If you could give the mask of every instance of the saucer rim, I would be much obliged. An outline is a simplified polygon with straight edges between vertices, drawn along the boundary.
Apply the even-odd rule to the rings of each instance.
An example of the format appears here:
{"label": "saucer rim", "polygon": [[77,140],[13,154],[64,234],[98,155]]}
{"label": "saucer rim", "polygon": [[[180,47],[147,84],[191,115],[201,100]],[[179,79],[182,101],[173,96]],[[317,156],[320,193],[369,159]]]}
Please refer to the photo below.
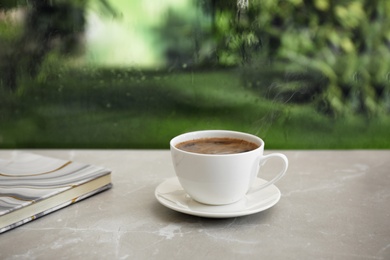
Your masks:
{"label": "saucer rim", "polygon": [[[218,212],[196,211],[181,207],[159,195],[158,190],[165,184],[170,181],[176,181],[183,191],[183,189],[181,186],[177,177],[171,177],[163,181],[156,187],[155,192],[155,197],[159,203],[168,208],[175,211],[186,214],[200,217],[211,218],[228,218],[245,216],[261,212],[266,210],[272,207],[278,203],[281,198],[281,193],[279,189],[273,184],[269,186],[275,188],[275,199],[268,201],[257,206],[249,210],[243,209],[243,210],[228,212]],[[266,181],[260,178],[256,178],[264,181]],[[195,202],[200,204],[202,203],[197,202],[192,199]],[[210,205],[211,208],[215,206]],[[217,207],[224,207],[222,205]],[[202,204],[206,206],[208,205]]]}

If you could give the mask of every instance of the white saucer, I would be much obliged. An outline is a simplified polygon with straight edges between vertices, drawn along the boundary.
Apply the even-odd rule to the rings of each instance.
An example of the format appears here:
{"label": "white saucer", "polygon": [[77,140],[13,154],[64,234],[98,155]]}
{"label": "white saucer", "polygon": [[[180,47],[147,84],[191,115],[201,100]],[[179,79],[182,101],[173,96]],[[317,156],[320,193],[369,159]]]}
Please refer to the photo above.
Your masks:
{"label": "white saucer", "polygon": [[[173,210],[191,215],[212,218],[224,218],[244,216],[260,212],[268,209],[273,206],[280,200],[281,194],[279,189],[275,185],[271,185],[259,191],[248,194],[242,199],[235,203],[227,205],[217,206],[202,204],[193,200],[183,189],[178,180],[177,177],[173,177],[162,182],[155,190],[155,196],[161,204]],[[255,185],[259,185],[266,182],[265,180],[258,178]]]}

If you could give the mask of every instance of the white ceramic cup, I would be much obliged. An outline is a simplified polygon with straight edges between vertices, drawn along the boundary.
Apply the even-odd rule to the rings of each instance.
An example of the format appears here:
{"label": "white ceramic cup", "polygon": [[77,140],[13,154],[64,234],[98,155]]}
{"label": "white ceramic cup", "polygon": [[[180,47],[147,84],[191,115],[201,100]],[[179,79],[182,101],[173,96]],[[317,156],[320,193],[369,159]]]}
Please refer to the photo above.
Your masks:
{"label": "white ceramic cup", "polygon": [[[265,188],[281,179],[286,172],[288,167],[288,160],[286,156],[280,153],[275,153],[264,155],[264,141],[258,137],[250,134],[239,132],[223,130],[205,130],[185,133],[175,137],[170,142],[170,147],[173,165],[179,181],[185,191],[195,200],[201,203],[213,205],[221,205],[233,203],[243,198],[248,192],[251,193]],[[243,140],[257,144],[259,147],[251,151],[241,153],[227,154],[204,154],[189,152],[179,149],[175,146],[180,143],[191,140],[201,139],[204,138],[231,138]],[[280,158],[283,166],[280,172],[270,181],[257,187],[253,187],[254,182],[262,165],[269,159],[274,157]]]}

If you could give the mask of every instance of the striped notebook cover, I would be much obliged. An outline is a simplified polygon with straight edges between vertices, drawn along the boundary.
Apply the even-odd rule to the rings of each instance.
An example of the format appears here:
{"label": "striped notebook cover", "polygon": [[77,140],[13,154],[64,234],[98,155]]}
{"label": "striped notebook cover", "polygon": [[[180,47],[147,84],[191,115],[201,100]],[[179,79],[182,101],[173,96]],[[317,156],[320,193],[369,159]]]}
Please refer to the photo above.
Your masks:
{"label": "striped notebook cover", "polygon": [[48,157],[30,153],[15,153],[12,159],[0,159],[0,234],[14,228],[72,204],[112,187],[110,170],[102,167],[87,164]]}

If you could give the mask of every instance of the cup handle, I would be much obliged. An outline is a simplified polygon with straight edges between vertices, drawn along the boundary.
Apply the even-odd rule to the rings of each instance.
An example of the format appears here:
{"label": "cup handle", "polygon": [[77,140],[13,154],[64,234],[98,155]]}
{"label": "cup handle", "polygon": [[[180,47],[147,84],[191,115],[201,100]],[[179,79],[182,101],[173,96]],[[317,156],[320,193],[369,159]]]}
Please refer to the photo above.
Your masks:
{"label": "cup handle", "polygon": [[258,186],[252,187],[250,189],[248,193],[250,193],[258,191],[265,188],[281,179],[285,174],[287,170],[288,166],[288,161],[287,157],[283,154],[279,153],[271,153],[273,154],[264,155],[261,159],[259,165],[260,163],[260,166],[264,165],[270,158],[278,158],[282,159],[283,163],[283,167],[282,169],[272,180]]}

